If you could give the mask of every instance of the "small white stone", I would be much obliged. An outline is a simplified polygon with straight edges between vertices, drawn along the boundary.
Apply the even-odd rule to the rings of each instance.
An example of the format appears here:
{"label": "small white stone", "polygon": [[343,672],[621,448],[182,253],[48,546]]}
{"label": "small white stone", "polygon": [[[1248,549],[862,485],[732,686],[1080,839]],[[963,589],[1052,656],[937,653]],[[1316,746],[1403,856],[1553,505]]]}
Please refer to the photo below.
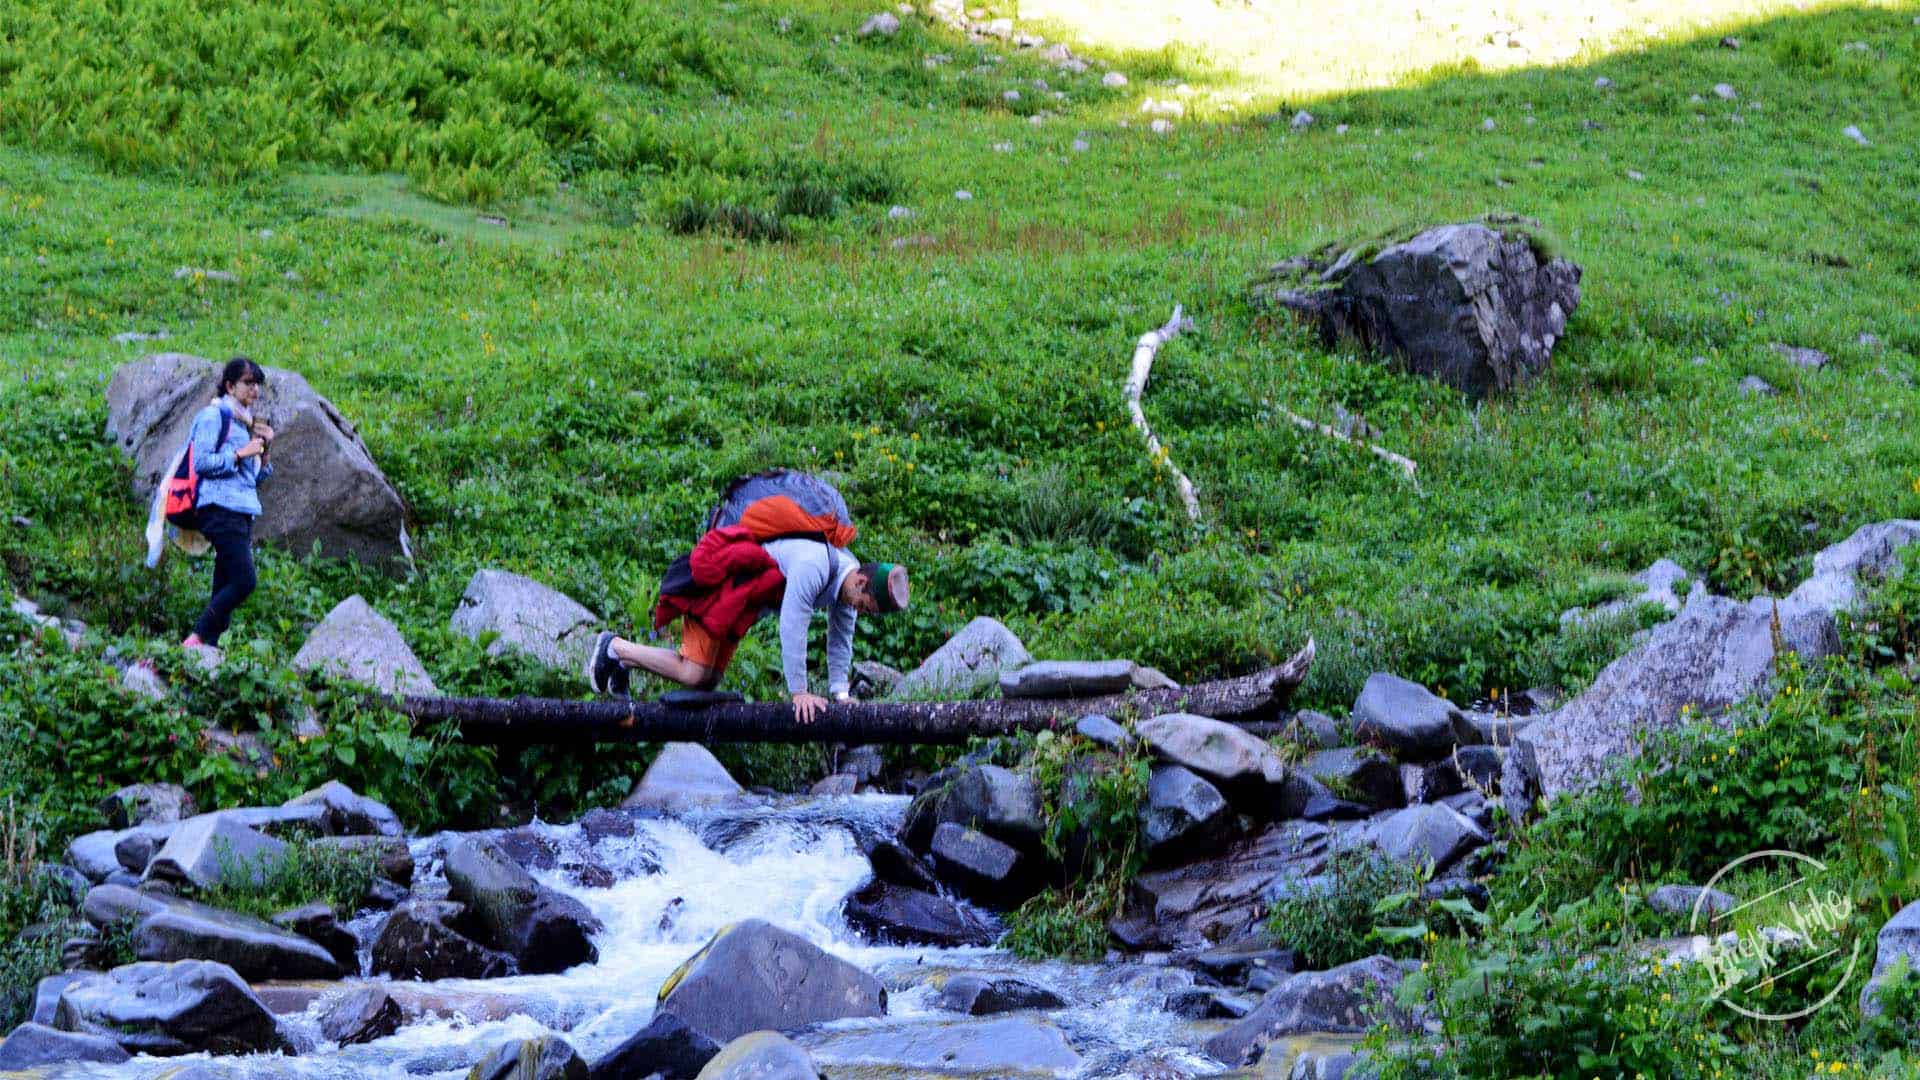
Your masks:
{"label": "small white stone", "polygon": [[1177,96],[1184,97],[1192,96],[1195,92],[1194,88],[1187,84],[1183,83],[1174,86],[1174,92]]}
{"label": "small white stone", "polygon": [[1031,81],[1034,88],[1042,92],[1046,92],[1050,89],[1047,83],[1042,79],[1037,78]]}
{"label": "small white stone", "polygon": [[1344,135],[1350,130],[1348,125],[1343,123],[1336,126],[1335,131],[1337,135]]}
{"label": "small white stone", "polygon": [[1128,78],[1123,73],[1116,71],[1110,71],[1103,76],[1101,82],[1104,87],[1111,88],[1123,87],[1128,85]]}
{"label": "small white stone", "polygon": [[784,17],[777,20],[776,25],[777,32],[784,34],[789,33],[792,28],[792,24],[791,19]]}
{"label": "small white stone", "polygon": [[993,151],[999,153],[1011,153],[1014,149],[1013,143],[1008,142],[997,142],[991,145]]}
{"label": "small white stone", "polygon": [[1536,122],[1536,117],[1529,115],[1523,118],[1523,123],[1528,126],[1533,126]]}
{"label": "small white stone", "polygon": [[901,28],[900,18],[890,12],[880,12],[869,17],[861,26],[857,32],[860,36],[871,36],[876,34],[889,37],[898,33]]}
{"label": "small white stone", "polygon": [[914,216],[914,211],[910,208],[900,205],[894,205],[889,208],[888,213],[889,220],[903,220],[908,219]]}
{"label": "small white stone", "polygon": [[951,55],[942,53],[927,54],[923,59],[923,66],[929,69],[933,69],[953,62]]}
{"label": "small white stone", "polygon": [[1862,146],[1871,146],[1870,142],[1858,126],[1851,125],[1843,129],[1842,134]]}
{"label": "small white stone", "polygon": [[1496,130],[1496,124],[1493,118],[1487,117],[1482,121],[1481,128],[1484,131],[1491,132]]}
{"label": "small white stone", "polygon": [[1150,127],[1153,132],[1159,134],[1165,134],[1171,132],[1174,126],[1172,121],[1162,118],[1157,118],[1151,122]]}
{"label": "small white stone", "polygon": [[1645,180],[1645,175],[1637,170],[1628,170],[1626,174],[1629,179],[1638,182]]}
{"label": "small white stone", "polygon": [[1019,90],[1010,89],[1003,93],[1003,100],[1009,103],[1014,103],[1021,100],[1021,94]]}
{"label": "small white stone", "polygon": [[1034,126],[1040,126],[1048,119],[1050,114],[1043,112],[1028,117],[1028,122]]}
{"label": "small white stone", "polygon": [[1603,90],[1611,88],[1614,85],[1611,79],[1603,76],[1595,79],[1594,88]]}
{"label": "small white stone", "polygon": [[1315,117],[1309,112],[1305,110],[1300,110],[1293,116],[1290,127],[1297,131],[1311,127],[1315,122]]}
{"label": "small white stone", "polygon": [[973,199],[972,193],[965,189],[959,189],[954,192],[954,198],[959,201],[969,201]]}
{"label": "small white stone", "polygon": [[1862,41],[1853,41],[1842,46],[1842,51],[1848,52],[1865,53],[1871,51],[1869,45]]}
{"label": "small white stone", "polygon": [[1076,138],[1071,144],[1071,151],[1078,153],[1084,153],[1090,149],[1090,144],[1084,139]]}
{"label": "small white stone", "polygon": [[1720,83],[1713,86],[1713,93],[1723,100],[1735,100],[1738,96],[1736,90],[1732,85],[1725,83]]}

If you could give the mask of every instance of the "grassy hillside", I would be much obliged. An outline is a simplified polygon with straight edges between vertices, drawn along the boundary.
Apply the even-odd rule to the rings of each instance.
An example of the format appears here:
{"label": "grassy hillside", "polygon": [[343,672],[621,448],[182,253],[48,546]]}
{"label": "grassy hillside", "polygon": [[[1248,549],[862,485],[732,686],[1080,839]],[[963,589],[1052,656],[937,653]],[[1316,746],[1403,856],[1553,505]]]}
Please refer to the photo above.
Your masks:
{"label": "grassy hillside", "polygon": [[[1920,37],[1910,9],[1840,8],[1731,26],[1743,48],[1718,48],[1718,31],[1496,75],[1455,63],[1393,86],[1305,100],[1320,122],[1291,133],[1271,96],[1237,106],[1241,74],[1185,62],[1192,49],[1100,53],[1082,75],[909,18],[898,37],[856,37],[857,7],[738,4],[697,17],[626,3],[616,46],[582,29],[605,5],[407,5],[340,18],[245,4],[182,21],[180,0],[148,0],[109,20],[104,6],[29,3],[0,14],[0,352],[8,365],[1,515],[0,558],[12,588],[113,631],[175,636],[202,599],[198,567],[143,574],[124,464],[101,436],[104,379],[114,366],[155,347],[297,367],[353,419],[416,515],[420,573],[403,582],[272,553],[232,641],[286,656],[334,601],[357,590],[398,621],[443,687],[498,686],[445,627],[456,596],[475,568],[503,565],[555,583],[623,627],[643,621],[657,576],[726,477],[777,462],[838,473],[865,527],[864,553],[909,562],[919,581],[914,614],[863,628],[861,653],[907,667],[973,614],[1009,619],[1042,656],[1129,654],[1188,679],[1246,669],[1316,636],[1323,659],[1307,692],[1314,703],[1343,704],[1369,669],[1390,668],[1467,698],[1501,687],[1582,679],[1611,644],[1560,639],[1555,614],[1668,555],[1735,595],[1792,586],[1814,551],[1868,520],[1920,514],[1913,380],[1920,333],[1916,127]],[[1548,380],[1481,406],[1262,320],[1243,294],[1263,265],[1322,242],[1497,209],[1535,216],[1586,269],[1585,298]],[[1145,408],[1201,491],[1205,524],[1193,530],[1127,424],[1119,392],[1132,340],[1178,302],[1199,324],[1162,353]],[[1422,469],[1418,490],[1369,458],[1274,420],[1280,407],[1326,419],[1336,405],[1361,412]],[[776,688],[771,633],[745,648],[736,679],[758,694]],[[1768,350],[1771,341],[1825,348],[1834,365],[1803,373]],[[1148,97],[1188,103],[1170,134],[1147,130]],[[1735,384],[1753,372],[1781,388],[1778,398],[1743,398]],[[165,344],[117,344],[113,334],[163,329]],[[238,283],[174,274],[178,267],[231,270]],[[390,113],[384,141],[351,134]],[[492,148],[453,154],[464,129]]]}

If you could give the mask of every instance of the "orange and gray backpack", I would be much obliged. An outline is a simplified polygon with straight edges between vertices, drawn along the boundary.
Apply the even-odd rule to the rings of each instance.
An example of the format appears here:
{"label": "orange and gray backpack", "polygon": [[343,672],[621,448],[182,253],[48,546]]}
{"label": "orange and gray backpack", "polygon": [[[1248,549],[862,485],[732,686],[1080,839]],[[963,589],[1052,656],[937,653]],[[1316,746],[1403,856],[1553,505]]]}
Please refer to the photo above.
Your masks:
{"label": "orange and gray backpack", "polygon": [[[190,428],[187,444],[173,475],[165,480],[165,495],[163,512],[168,522],[183,530],[197,531],[199,527],[197,509],[201,480],[194,459],[194,450]],[[215,444],[216,451],[225,446],[231,427],[232,415],[223,405],[219,410],[221,419],[218,437]]]}

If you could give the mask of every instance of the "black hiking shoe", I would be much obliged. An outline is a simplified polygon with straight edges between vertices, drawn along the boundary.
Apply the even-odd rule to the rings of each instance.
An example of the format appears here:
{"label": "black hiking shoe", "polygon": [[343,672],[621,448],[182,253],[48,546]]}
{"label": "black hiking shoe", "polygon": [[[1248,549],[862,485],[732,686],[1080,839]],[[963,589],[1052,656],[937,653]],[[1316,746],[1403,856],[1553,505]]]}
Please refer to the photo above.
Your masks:
{"label": "black hiking shoe", "polygon": [[629,696],[630,680],[628,671],[611,652],[611,644],[616,635],[609,631],[602,631],[596,638],[593,649],[588,660],[586,674],[593,692],[624,698]]}

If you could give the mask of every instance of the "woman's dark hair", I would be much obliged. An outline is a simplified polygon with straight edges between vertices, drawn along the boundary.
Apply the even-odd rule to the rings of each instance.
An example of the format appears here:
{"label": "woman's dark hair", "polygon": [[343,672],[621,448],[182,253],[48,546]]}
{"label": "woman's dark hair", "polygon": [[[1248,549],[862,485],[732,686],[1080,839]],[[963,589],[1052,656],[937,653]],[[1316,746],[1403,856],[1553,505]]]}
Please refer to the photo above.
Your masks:
{"label": "woman's dark hair", "polygon": [[218,387],[220,394],[226,394],[232,385],[245,379],[250,379],[264,386],[265,376],[263,369],[253,360],[244,356],[235,356],[226,363],[222,370]]}

